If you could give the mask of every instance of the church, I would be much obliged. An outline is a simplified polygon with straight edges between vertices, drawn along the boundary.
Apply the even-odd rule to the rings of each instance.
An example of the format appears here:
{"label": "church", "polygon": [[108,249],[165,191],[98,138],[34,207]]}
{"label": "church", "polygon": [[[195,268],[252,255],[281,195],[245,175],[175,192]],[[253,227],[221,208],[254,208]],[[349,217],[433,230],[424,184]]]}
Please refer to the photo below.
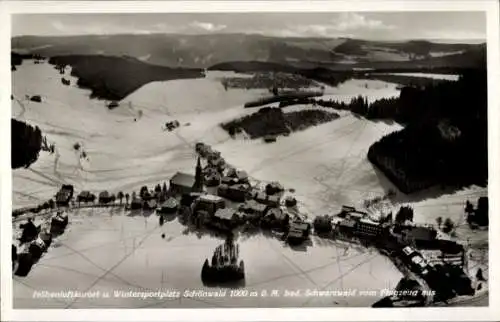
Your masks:
{"label": "church", "polygon": [[195,175],[190,174],[182,172],[177,172],[170,180],[169,191],[171,195],[181,195],[188,194],[194,192],[200,193],[204,191],[204,178],[202,170],[201,161],[198,156]]}

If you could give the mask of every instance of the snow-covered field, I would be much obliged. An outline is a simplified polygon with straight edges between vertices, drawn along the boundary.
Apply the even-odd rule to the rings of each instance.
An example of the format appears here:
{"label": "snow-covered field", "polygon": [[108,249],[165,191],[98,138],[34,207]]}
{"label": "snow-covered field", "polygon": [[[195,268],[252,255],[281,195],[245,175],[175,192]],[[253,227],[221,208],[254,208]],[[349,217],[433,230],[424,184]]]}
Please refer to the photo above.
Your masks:
{"label": "snow-covered field", "polygon": [[[217,124],[256,110],[242,108],[245,102],[269,94],[264,90],[225,90],[217,79],[224,74],[208,72],[208,78],[150,83],[125,98],[115,110],[108,110],[103,101],[89,100],[89,93],[74,86],[77,80],[71,77],[72,86],[61,85],[61,75],[48,64],[35,64],[25,61],[13,75],[13,117],[39,126],[49,142],[56,143],[56,154],[41,152],[40,157],[29,169],[13,170],[13,208],[37,204],[52,197],[63,182],[73,184],[77,190],[128,192],[166,181],[177,171],[194,172],[194,142],[201,141],[211,144],[230,163],[247,171],[252,177],[263,180],[278,180],[288,188],[293,188],[302,208],[311,216],[338,211],[343,204],[362,207],[364,200],[383,195],[394,186],[365,159],[368,147],[382,136],[399,129],[400,125],[366,121],[343,111],[337,120],[278,139],[277,143],[267,144],[259,140],[232,140]],[[189,233],[176,220],[159,227],[156,217],[133,217],[123,213],[84,210],[70,215],[70,228],[51,248],[26,278],[14,278],[14,307],[71,307],[252,306],[368,306],[377,300],[373,297],[362,296],[343,298],[234,298],[166,301],[116,298],[78,301],[33,299],[33,290],[97,290],[178,288],[202,288],[200,277],[201,265],[221,240]],[[314,238],[306,252],[285,247],[278,239],[260,235],[241,240],[241,255],[246,265],[248,289],[342,289],[375,290],[394,287],[402,276],[386,258],[363,249]],[[463,205],[466,198],[476,201],[478,196],[487,195],[486,189],[472,187],[437,197],[427,193],[412,197],[398,196],[395,203],[412,204],[415,209],[415,221],[433,224],[438,216],[450,218],[460,224],[457,234],[487,246],[487,232],[471,232],[463,223]],[[336,88],[325,88],[325,98],[349,99],[360,94],[367,95],[370,100],[398,95],[395,85],[377,81],[349,81]],[[162,131],[163,124],[172,120],[178,120],[182,126],[172,132]],[[83,161],[72,147],[77,141],[88,154],[89,160]],[[26,95],[42,95],[43,103],[30,102],[24,99]],[[162,231],[166,233],[165,240],[160,237]]]}

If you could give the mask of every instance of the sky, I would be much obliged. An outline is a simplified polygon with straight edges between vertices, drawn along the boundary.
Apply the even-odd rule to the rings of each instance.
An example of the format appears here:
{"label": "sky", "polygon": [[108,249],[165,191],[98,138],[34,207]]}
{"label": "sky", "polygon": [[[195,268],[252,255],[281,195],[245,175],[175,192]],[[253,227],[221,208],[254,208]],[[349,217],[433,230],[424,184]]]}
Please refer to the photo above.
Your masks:
{"label": "sky", "polygon": [[292,37],[346,37],[363,39],[386,40],[424,39],[435,40],[486,40],[486,16],[484,12],[331,12],[307,13],[180,13],[88,14],[25,14],[12,16],[12,35],[62,35],[99,34],[130,34],[170,33],[187,34],[231,33],[248,33]]}

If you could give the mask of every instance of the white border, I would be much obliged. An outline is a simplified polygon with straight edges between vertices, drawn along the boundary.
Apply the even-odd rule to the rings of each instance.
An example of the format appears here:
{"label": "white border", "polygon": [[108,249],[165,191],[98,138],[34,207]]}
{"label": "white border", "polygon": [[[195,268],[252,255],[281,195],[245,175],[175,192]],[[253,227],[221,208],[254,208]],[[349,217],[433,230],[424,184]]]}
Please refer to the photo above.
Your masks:
{"label": "white border", "polygon": [[488,102],[489,152],[489,165],[490,227],[489,268],[490,284],[489,288],[490,306],[486,308],[461,308],[383,309],[359,308],[279,309],[173,309],[166,311],[161,309],[121,310],[113,309],[71,310],[12,310],[12,279],[10,266],[11,210],[10,131],[10,85],[11,81],[9,64],[4,63],[0,64],[0,71],[3,86],[0,87],[0,131],[2,131],[0,146],[0,154],[1,170],[0,174],[1,240],[1,312],[2,320],[11,321],[80,321],[85,320],[106,321],[142,321],[146,320],[189,321],[271,321],[275,320],[298,321],[330,321],[334,320],[353,321],[383,321],[394,320],[417,321],[431,320],[435,321],[456,320],[464,321],[487,320],[500,320],[500,309],[493,303],[500,303],[499,288],[495,281],[498,275],[499,237],[500,227],[498,218],[500,203],[494,196],[500,196],[498,170],[500,162],[499,99],[497,92],[500,87],[499,76],[499,15],[498,2],[494,0],[474,1],[294,1],[183,1],[138,1],[134,2],[116,1],[0,1],[0,62],[8,62],[10,58],[10,15],[17,13],[103,13],[118,12],[122,13],[193,12],[268,12],[385,11],[482,11],[487,13]]}

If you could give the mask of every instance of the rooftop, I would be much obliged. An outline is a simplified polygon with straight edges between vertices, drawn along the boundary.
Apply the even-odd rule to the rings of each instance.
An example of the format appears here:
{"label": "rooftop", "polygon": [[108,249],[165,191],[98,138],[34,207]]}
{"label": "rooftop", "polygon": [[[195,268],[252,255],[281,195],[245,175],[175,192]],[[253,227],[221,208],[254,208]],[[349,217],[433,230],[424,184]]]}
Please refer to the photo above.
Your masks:
{"label": "rooftop", "polygon": [[262,212],[266,210],[267,206],[263,204],[261,204],[253,200],[250,200],[246,202],[246,203],[242,205],[243,209],[250,209]]}
{"label": "rooftop", "polygon": [[224,209],[219,209],[216,211],[214,216],[220,219],[229,220],[231,220],[236,212],[236,210],[232,208],[222,208]]}
{"label": "rooftop", "polygon": [[224,199],[218,196],[214,195],[207,194],[200,197],[200,200],[212,202],[224,201]]}
{"label": "rooftop", "polygon": [[347,219],[342,221],[338,224],[341,226],[352,228],[356,225],[356,221],[355,221],[351,219]]}
{"label": "rooftop", "polygon": [[193,175],[181,172],[177,172],[170,180],[170,184],[179,185],[177,186],[191,187],[194,185],[195,181],[195,176]]}

